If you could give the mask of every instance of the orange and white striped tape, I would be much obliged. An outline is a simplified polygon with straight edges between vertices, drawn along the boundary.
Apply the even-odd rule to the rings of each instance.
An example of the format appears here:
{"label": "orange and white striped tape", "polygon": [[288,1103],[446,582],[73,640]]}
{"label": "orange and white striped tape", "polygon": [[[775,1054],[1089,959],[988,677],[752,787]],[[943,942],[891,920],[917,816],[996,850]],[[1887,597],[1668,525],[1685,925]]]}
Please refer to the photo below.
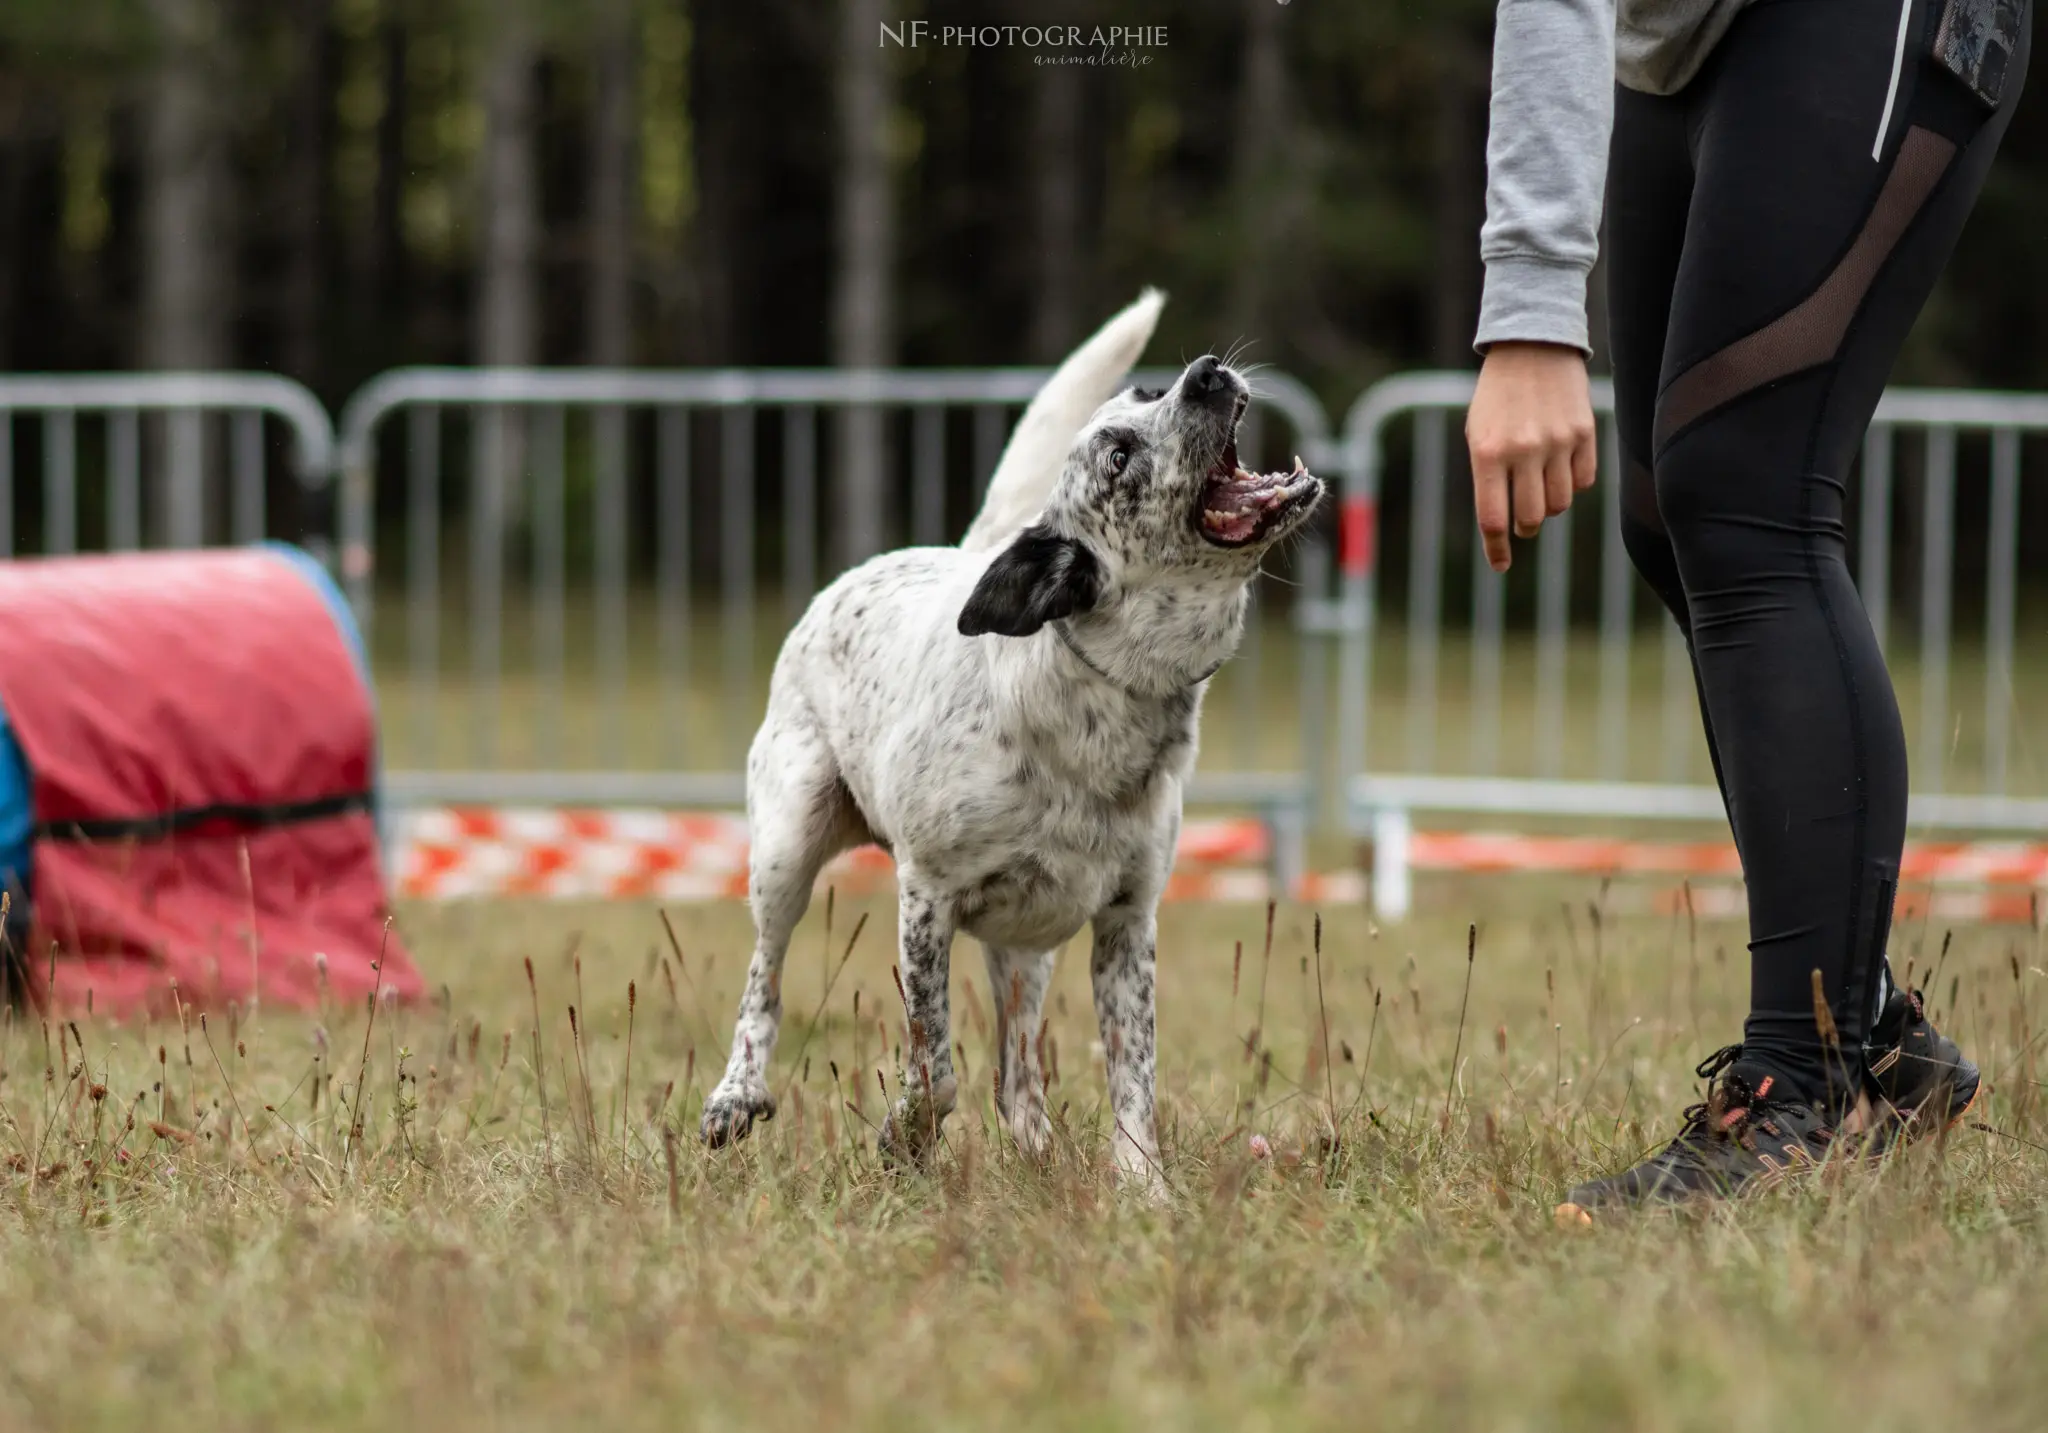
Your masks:
{"label": "orange and white striped tape", "polygon": [[399,896],[436,899],[513,896],[690,899],[745,897],[748,847],[745,819],[737,815],[625,809],[594,811],[542,808],[426,808],[405,814],[393,863]]}
{"label": "orange and white striped tape", "polygon": [[[1418,832],[1411,835],[1409,856],[1414,869],[1455,873],[1565,873],[1589,876],[1650,876],[1696,878],[1710,883],[1699,887],[1671,886],[1657,891],[1650,908],[1665,915],[1690,910],[1705,917],[1738,917],[1747,910],[1741,868],[1732,843],[1684,843],[1466,832]],[[2048,844],[2009,841],[1908,843],[1903,854],[1895,920],[1933,919],[1996,923],[2035,923],[2048,911]]]}
{"label": "orange and white striped tape", "polygon": [[[1726,842],[1683,843],[1471,832],[1416,832],[1411,836],[1410,862],[1418,870],[1473,872],[1499,871],[1740,878],[1741,870],[1734,846]],[[1901,880],[1934,884],[2048,886],[2048,844],[2019,842],[1915,842],[1907,845],[1901,864]]]}
{"label": "orange and white striped tape", "polygon": [[[1921,920],[2032,925],[2048,914],[2048,894],[2041,889],[1964,889],[1923,885],[1899,889],[1894,912],[1894,925]],[[1739,918],[1747,912],[1745,892],[1740,885],[1719,884],[1697,888],[1671,887],[1657,892],[1649,908],[1662,916],[1684,914],[1689,904],[1693,913],[1704,918]]]}
{"label": "orange and white striped tape", "polygon": [[[394,861],[397,892],[407,898],[439,900],[517,896],[682,901],[745,898],[749,841],[743,816],[636,809],[466,808],[419,809],[404,817]],[[1408,855],[1415,870],[1472,874],[1519,873],[1675,877],[1739,883],[1741,870],[1732,845],[1473,832],[1415,832]],[[1911,843],[1902,862],[1902,881],[1937,890],[1901,888],[1900,915],[2001,921],[2032,919],[2048,883],[2048,844],[2019,842]],[[1268,830],[1255,818],[1192,820],[1184,825],[1166,899],[1263,902],[1273,895]],[[878,847],[864,847],[836,858],[818,880],[847,894],[886,890],[894,865]],[[1366,893],[1362,872],[1311,873],[1292,894],[1296,899],[1331,904],[1362,901]],[[1695,911],[1705,916],[1740,912],[1739,884],[1692,890]],[[1675,886],[1656,895],[1655,909],[1680,910],[1687,894]]]}
{"label": "orange and white striped tape", "polygon": [[[399,895],[423,900],[518,896],[557,898],[642,898],[672,901],[742,898],[746,895],[748,844],[745,820],[736,814],[659,811],[465,807],[421,809],[404,818],[394,864]],[[1243,818],[1186,822],[1166,898],[1180,900],[1263,901],[1269,897],[1269,836],[1261,821]],[[846,853],[829,865],[818,881],[848,894],[886,889],[894,874],[889,856],[871,846]],[[1318,900],[1359,900],[1364,890],[1356,872],[1309,878],[1300,895]]]}

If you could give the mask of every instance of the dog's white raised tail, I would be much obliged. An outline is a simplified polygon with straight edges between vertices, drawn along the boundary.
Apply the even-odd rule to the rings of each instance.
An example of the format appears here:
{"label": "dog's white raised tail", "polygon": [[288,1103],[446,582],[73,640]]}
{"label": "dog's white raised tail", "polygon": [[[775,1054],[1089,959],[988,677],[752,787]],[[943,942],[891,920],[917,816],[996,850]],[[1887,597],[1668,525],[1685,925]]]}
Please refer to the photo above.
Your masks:
{"label": "dog's white raised tail", "polygon": [[1133,302],[1113,316],[1062,362],[1033,398],[1015,428],[994,471],[981,510],[960,545],[966,551],[992,550],[1012,538],[1045,509],[1074,439],[1095,412],[1117,391],[1153,336],[1165,299],[1164,292],[1149,286]]}

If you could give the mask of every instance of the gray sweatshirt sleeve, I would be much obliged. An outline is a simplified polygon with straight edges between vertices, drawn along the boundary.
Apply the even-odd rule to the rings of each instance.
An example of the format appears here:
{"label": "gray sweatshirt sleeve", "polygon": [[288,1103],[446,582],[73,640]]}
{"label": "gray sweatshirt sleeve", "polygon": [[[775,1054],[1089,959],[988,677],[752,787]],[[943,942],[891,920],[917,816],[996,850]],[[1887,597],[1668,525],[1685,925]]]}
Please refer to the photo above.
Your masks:
{"label": "gray sweatshirt sleeve", "polygon": [[1586,280],[1595,261],[1613,112],[1615,0],[1499,0],[1494,41],[1486,214],[1479,245],[1486,272],[1476,345],[1481,351],[1494,342],[1509,340],[1549,341],[1589,351],[1586,309]]}

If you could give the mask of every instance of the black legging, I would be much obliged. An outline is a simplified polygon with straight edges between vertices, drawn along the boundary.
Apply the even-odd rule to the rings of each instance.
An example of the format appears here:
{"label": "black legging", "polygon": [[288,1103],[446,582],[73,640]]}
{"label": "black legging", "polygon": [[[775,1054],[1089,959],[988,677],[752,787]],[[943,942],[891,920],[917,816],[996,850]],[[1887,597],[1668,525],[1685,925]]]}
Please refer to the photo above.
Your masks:
{"label": "black legging", "polygon": [[[1898,351],[1948,257],[1987,172],[2025,75],[2023,41],[1996,115],[1926,57],[1930,0],[1909,0],[1904,58],[1889,102],[1901,24],[1900,0],[1758,0],[1740,15],[1699,77],[1673,98],[1619,91],[1607,197],[1611,338],[1624,478],[1623,535],[1632,559],[1687,633],[1712,757],[1747,879],[1753,964],[1744,1058],[1824,1101],[1852,1089],[1882,976],[1905,828],[1908,782],[1902,723],[1885,664],[1845,562],[1844,481]],[[1839,1061],[1823,1045],[1811,992],[1818,969],[1841,1041]]]}

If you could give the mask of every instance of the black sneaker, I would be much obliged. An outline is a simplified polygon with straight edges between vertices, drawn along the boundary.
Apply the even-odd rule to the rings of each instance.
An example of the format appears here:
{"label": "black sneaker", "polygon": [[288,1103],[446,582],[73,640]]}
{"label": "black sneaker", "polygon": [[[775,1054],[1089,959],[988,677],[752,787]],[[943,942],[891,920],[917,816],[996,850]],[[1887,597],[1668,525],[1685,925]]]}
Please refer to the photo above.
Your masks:
{"label": "black sneaker", "polygon": [[1730,1045],[1710,1056],[1696,1068],[1700,1078],[1712,1081],[1707,1100],[1685,1110],[1682,1130],[1664,1149],[1624,1172],[1576,1186],[1555,1212],[1560,1223],[1588,1223],[1594,1211],[1677,1203],[1699,1197],[1728,1197],[1761,1189],[1819,1164],[1828,1155],[1837,1133],[1824,1112],[1799,1098],[1776,1096],[1778,1081],[1773,1075],[1740,1067],[1741,1045]]}
{"label": "black sneaker", "polygon": [[1870,1034],[1866,1052],[1868,1076],[1873,1095],[1896,1116],[1906,1136],[1941,1132],[1961,1121],[1977,1099],[1981,1086],[1981,1072],[1927,1020],[1921,991],[1893,991]]}

